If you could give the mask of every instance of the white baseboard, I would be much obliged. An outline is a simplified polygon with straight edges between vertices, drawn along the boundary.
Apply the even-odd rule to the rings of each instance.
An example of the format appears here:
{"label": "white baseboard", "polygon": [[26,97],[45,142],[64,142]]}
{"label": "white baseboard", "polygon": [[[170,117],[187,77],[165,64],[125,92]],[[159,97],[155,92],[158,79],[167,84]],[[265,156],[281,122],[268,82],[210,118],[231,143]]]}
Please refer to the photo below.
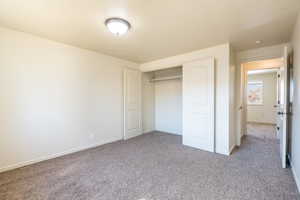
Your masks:
{"label": "white baseboard", "polygon": [[229,155],[231,155],[232,151],[235,149],[236,145],[234,145],[230,148],[228,156]]}
{"label": "white baseboard", "polygon": [[33,164],[51,159],[74,153],[77,152],[100,146],[106,144],[114,142],[121,140],[119,137],[118,139],[114,139],[106,141],[101,141],[103,142],[96,143],[89,145],[79,147],[75,148],[62,152],[54,154],[47,156],[42,157],[35,159],[30,160],[21,162],[14,164],[6,166],[0,168],[0,173],[2,172],[9,171],[15,169]]}
{"label": "white baseboard", "polygon": [[181,133],[170,131],[161,130],[158,129],[153,131],[157,131],[163,133],[175,135],[181,136],[183,134]]}
{"label": "white baseboard", "polygon": [[147,134],[155,131],[156,130],[152,130],[148,129],[150,130],[143,130],[143,134]]}
{"label": "white baseboard", "polygon": [[294,178],[295,181],[298,189],[298,192],[300,192],[300,179],[297,175],[293,165],[291,162],[291,168]]}
{"label": "white baseboard", "polygon": [[237,145],[234,145],[229,148],[229,151],[225,152],[227,153],[215,152],[217,153],[228,156],[230,156],[232,152]]}
{"label": "white baseboard", "polygon": [[134,135],[126,136],[124,136],[124,140],[126,140],[139,136],[143,134],[143,132],[141,129],[138,133],[137,131]]}

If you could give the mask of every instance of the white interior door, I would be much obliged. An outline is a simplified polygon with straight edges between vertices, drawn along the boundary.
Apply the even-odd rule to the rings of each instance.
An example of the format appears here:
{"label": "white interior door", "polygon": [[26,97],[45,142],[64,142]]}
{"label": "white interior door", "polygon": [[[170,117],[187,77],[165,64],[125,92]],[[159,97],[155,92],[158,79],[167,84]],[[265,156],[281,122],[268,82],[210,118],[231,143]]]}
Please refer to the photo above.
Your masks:
{"label": "white interior door", "polygon": [[283,168],[286,168],[287,158],[287,143],[288,125],[289,105],[289,85],[290,87],[289,80],[289,75],[288,54],[288,49],[286,46],[284,49],[284,55],[283,60],[284,58],[284,64],[280,69],[280,73],[279,86],[280,96],[278,111],[278,120],[277,120],[279,124],[277,125],[279,128],[280,148],[280,154]]}
{"label": "white interior door", "polygon": [[124,72],[124,139],[128,139],[142,134],[141,119],[141,72],[137,70],[130,69],[126,69]]}
{"label": "white interior door", "polygon": [[214,60],[213,58],[210,58],[202,60],[196,61],[184,64],[183,67],[183,136],[183,144],[189,146],[212,152],[214,152],[215,142],[215,121],[214,116],[215,108],[215,83]]}

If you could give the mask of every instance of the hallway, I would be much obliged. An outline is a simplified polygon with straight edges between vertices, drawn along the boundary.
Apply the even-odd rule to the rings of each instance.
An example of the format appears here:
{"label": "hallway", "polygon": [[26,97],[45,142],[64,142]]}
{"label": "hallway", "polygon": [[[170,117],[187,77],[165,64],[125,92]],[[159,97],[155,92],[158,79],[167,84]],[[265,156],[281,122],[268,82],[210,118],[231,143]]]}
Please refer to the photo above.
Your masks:
{"label": "hallway", "polygon": [[252,136],[257,138],[267,140],[267,141],[270,140],[272,141],[275,140],[277,141],[276,134],[276,126],[274,125],[270,125],[254,123],[248,123],[247,126],[247,134],[248,136]]}

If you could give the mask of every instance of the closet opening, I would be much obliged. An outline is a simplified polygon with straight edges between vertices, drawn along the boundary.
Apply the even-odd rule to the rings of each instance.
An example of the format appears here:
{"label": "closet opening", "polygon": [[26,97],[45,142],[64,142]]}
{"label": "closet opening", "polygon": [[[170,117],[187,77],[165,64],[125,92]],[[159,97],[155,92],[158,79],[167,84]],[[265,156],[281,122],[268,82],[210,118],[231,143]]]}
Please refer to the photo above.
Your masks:
{"label": "closet opening", "polygon": [[142,73],[142,121],[143,133],[157,131],[163,133],[173,134],[182,136],[181,140],[183,145],[211,152],[215,152],[215,65],[213,57],[183,63],[182,66],[178,66],[170,68],[147,72]]}
{"label": "closet opening", "polygon": [[157,131],[163,133],[173,134],[178,135],[182,135],[182,67],[180,66],[166,69],[143,73],[143,89],[142,91],[143,95],[142,99],[143,105],[143,129],[144,133],[153,131]]}

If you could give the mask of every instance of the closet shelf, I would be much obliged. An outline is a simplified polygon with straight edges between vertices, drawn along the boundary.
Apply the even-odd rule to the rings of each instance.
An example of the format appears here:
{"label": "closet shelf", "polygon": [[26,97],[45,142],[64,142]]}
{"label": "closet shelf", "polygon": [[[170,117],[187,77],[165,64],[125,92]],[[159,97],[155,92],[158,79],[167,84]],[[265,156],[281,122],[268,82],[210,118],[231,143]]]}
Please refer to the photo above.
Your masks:
{"label": "closet shelf", "polygon": [[180,76],[171,76],[159,78],[155,78],[151,79],[151,82],[161,81],[170,80],[176,79],[180,79],[183,77],[179,75]]}

